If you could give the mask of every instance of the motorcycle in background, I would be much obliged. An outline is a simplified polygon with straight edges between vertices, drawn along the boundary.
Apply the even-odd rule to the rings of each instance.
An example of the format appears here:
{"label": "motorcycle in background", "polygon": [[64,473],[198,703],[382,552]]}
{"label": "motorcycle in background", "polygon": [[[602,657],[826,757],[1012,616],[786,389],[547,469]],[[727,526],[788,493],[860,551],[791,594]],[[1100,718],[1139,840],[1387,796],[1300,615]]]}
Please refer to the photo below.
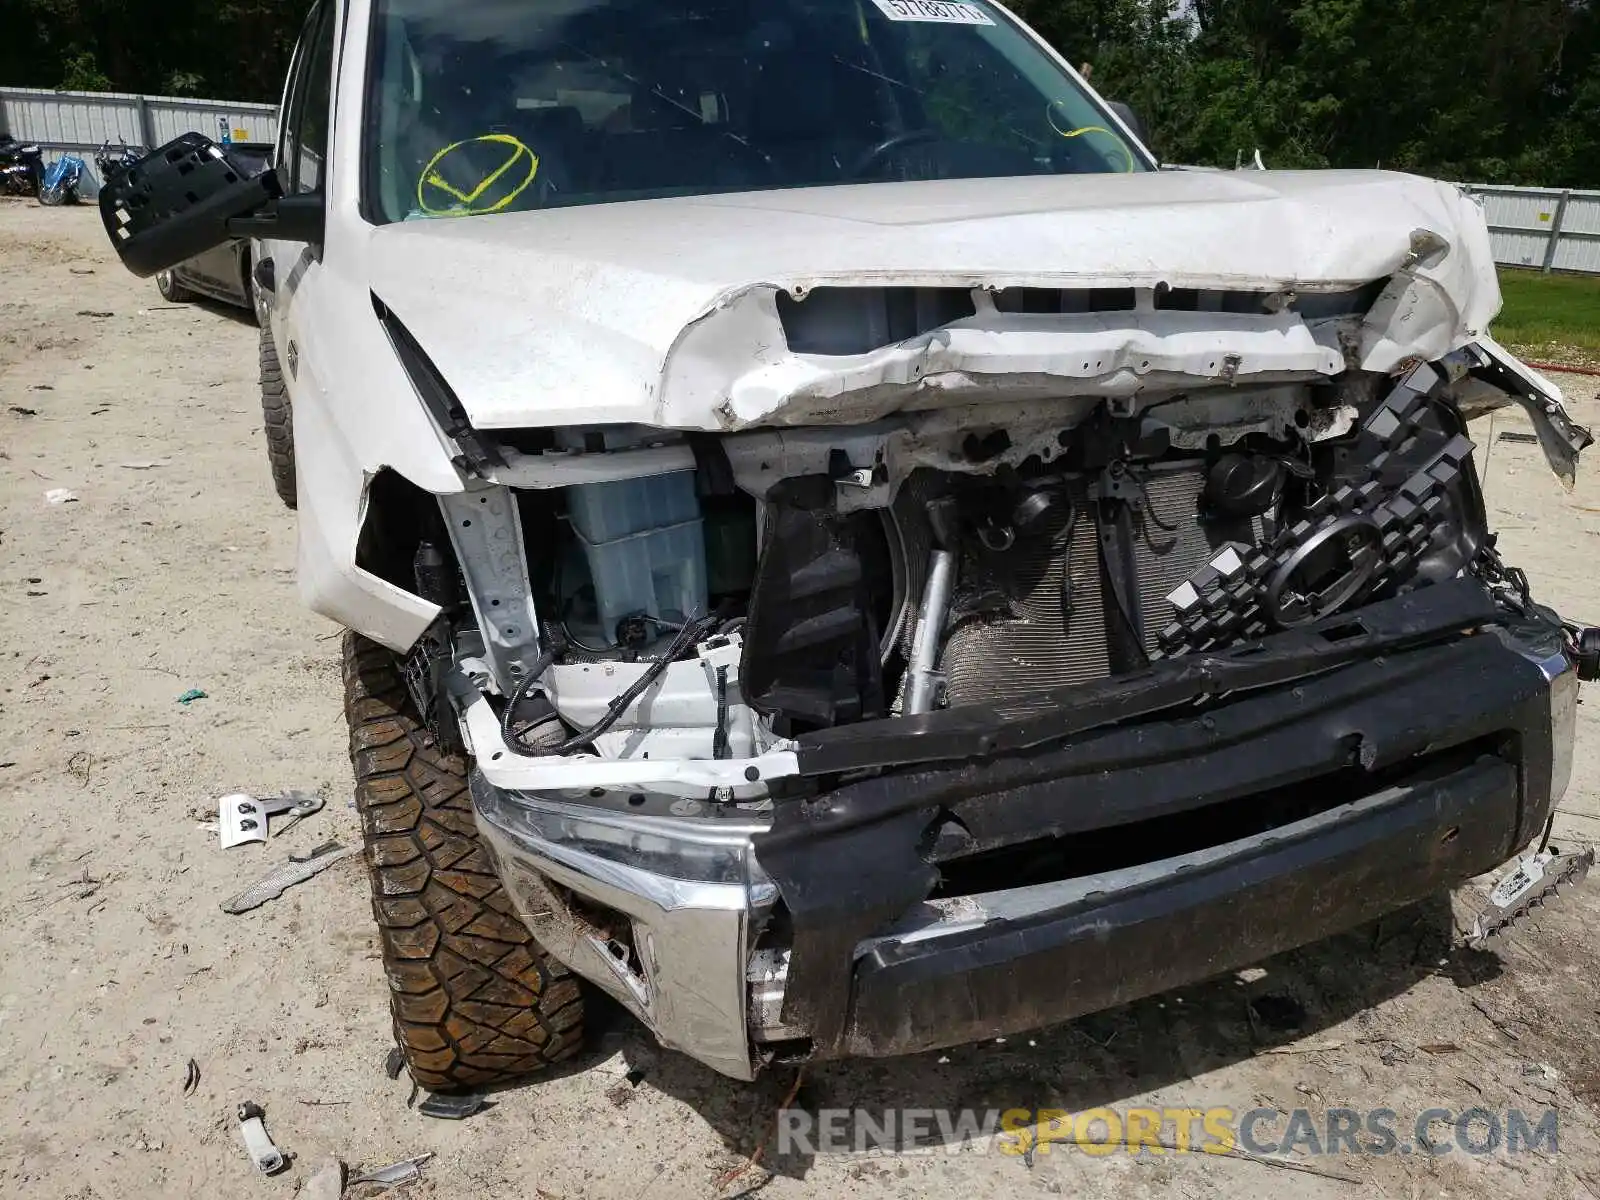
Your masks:
{"label": "motorcycle in background", "polygon": [[58,206],[64,204],[75,204],[79,202],[78,187],[85,168],[83,160],[76,155],[64,154],[51,164],[45,172],[38,195],[39,203],[49,206]]}
{"label": "motorcycle in background", "polygon": [[102,185],[106,184],[116,175],[145,156],[146,152],[140,147],[130,147],[125,140],[118,138],[120,149],[112,151],[109,138],[96,153],[94,159],[96,170]]}
{"label": "motorcycle in background", "polygon": [[42,152],[37,144],[19,142],[8,135],[0,135],[0,194],[30,196],[39,196],[44,171]]}

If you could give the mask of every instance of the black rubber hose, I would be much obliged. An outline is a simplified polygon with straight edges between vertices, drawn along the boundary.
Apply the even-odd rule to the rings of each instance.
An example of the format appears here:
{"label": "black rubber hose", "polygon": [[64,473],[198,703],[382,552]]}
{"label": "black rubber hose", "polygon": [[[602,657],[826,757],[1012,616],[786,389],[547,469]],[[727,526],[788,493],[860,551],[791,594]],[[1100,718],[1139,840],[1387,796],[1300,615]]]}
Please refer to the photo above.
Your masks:
{"label": "black rubber hose", "polygon": [[502,734],[509,748],[521,755],[529,757],[544,757],[565,755],[590,745],[613,725],[633,702],[664,673],[674,660],[713,628],[721,618],[715,613],[685,623],[665,650],[634,683],[611,701],[606,711],[594,724],[556,745],[544,747],[529,746],[511,729],[512,711],[538,678],[546,672],[561,649],[554,644],[541,655],[508,704],[502,718]]}
{"label": "black rubber hose", "polygon": [[542,677],[565,647],[565,643],[547,630],[547,646],[533,665],[528,674],[513,692],[502,713],[501,730],[503,739],[513,752],[527,756],[537,756],[543,752],[522,742],[512,727],[514,712],[532,688]]}

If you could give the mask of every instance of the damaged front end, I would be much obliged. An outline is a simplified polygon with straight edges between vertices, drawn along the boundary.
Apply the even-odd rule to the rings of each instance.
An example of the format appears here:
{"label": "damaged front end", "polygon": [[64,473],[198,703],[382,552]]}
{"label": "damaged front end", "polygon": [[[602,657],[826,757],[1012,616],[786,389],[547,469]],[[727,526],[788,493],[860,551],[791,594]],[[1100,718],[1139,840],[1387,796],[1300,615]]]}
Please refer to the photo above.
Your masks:
{"label": "damaged front end", "polygon": [[[1385,349],[1370,316],[1415,280],[1316,292],[1010,291],[868,288],[773,294],[786,349],[719,385],[716,430],[621,424],[453,433],[469,487],[441,500],[437,526],[415,550],[415,591],[441,612],[407,663],[418,706],[473,754],[476,813],[521,915],[547,950],[620,1001],[666,1043],[738,1079],[774,1058],[896,1054],[1026,1029],[1236,967],[1391,910],[1495,866],[1535,837],[1569,775],[1577,678],[1574,635],[1498,557],[1488,529],[1465,415],[1502,402],[1527,408],[1556,470],[1568,479],[1588,435],[1568,422],[1556,392],[1485,338],[1368,370]],[[443,378],[380,305],[418,389],[460,416]],[[683,396],[668,365],[663,412]]]}

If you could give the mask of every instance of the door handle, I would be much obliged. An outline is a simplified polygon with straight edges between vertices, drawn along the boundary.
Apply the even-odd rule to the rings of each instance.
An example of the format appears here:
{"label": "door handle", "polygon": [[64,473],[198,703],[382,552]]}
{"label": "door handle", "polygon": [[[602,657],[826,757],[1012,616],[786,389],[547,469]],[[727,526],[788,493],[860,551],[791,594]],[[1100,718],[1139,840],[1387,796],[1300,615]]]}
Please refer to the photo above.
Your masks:
{"label": "door handle", "polygon": [[265,292],[275,292],[275,269],[273,259],[265,258],[258,261],[253,268],[252,276],[256,287]]}

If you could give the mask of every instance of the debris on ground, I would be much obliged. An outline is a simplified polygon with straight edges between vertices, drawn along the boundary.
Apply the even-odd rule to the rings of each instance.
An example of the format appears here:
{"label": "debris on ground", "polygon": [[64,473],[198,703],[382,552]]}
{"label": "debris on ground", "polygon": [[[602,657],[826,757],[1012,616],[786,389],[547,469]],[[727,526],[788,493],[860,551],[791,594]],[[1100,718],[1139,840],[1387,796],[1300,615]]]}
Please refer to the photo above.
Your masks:
{"label": "debris on ground", "polygon": [[288,1160],[275,1145],[266,1130],[264,1123],[264,1113],[260,1106],[247,1100],[239,1105],[237,1111],[241,1136],[250,1158],[261,1173],[269,1175],[279,1172],[287,1166]]}
{"label": "debris on ground", "polygon": [[76,751],[68,759],[66,765],[66,772],[79,782],[80,787],[87,787],[91,778],[93,766],[93,757],[86,751]]}
{"label": "debris on ground", "polygon": [[340,1200],[345,1186],[345,1165],[336,1158],[330,1158],[313,1174],[303,1182],[297,1194],[297,1200]]}
{"label": "debris on ground", "polygon": [[221,847],[225,849],[251,841],[264,842],[267,836],[267,819],[259,803],[254,797],[244,793],[233,793],[219,797],[217,828]]}
{"label": "debris on ground", "polygon": [[797,1070],[795,1078],[787,1094],[779,1105],[773,1116],[772,1127],[746,1159],[723,1173],[713,1182],[713,1189],[719,1193],[734,1181],[760,1165],[768,1143],[776,1131],[783,1112],[792,1106],[801,1090],[805,1077],[804,1066]]}
{"label": "debris on ground", "polygon": [[31,417],[38,415],[38,410],[18,405],[10,406],[9,411],[20,416]]}
{"label": "debris on ground", "polygon": [[448,1120],[463,1120],[491,1106],[484,1096],[474,1093],[450,1095],[431,1093],[416,1107],[419,1113],[432,1118]]}
{"label": "debris on ground", "polygon": [[[272,830],[272,836],[277,837],[285,833],[300,821],[321,811],[326,804],[321,797],[309,791],[293,790],[268,799],[265,803],[269,817],[282,815],[288,818]],[[291,861],[306,861],[315,855],[297,858],[291,855]],[[333,848],[335,843],[328,843],[324,848]]]}
{"label": "debris on ground", "polygon": [[339,862],[360,852],[360,847],[346,847],[336,844],[332,849],[305,862],[287,862],[277,867],[234,897],[221,905],[223,911],[235,915],[249,911],[279,896],[290,887],[307,880]]}
{"label": "debris on ground", "polygon": [[351,1187],[361,1184],[380,1184],[386,1188],[420,1179],[422,1175],[421,1166],[434,1156],[432,1152],[427,1152],[417,1156],[401,1160],[383,1167],[364,1172],[354,1176],[348,1181]]}
{"label": "debris on ground", "polygon": [[291,863],[305,863],[339,848],[340,844],[336,838],[323,842],[304,853],[299,854],[291,852],[288,857]]}
{"label": "debris on ground", "polygon": [[[221,846],[225,849],[249,842],[265,842],[269,836],[270,818],[283,815],[289,818],[270,833],[278,837],[301,820],[322,810],[325,804],[321,797],[304,790],[292,790],[278,795],[259,799],[246,793],[233,793],[219,797],[217,829]],[[291,856],[291,862],[306,862],[318,854],[337,847],[337,843],[328,843],[312,854],[299,857]]]}
{"label": "debris on ground", "polygon": [[186,1071],[182,1091],[183,1096],[191,1095],[197,1090],[201,1076],[200,1070],[195,1059],[191,1057],[187,1062]]}
{"label": "debris on ground", "polygon": [[1570,889],[1583,881],[1595,863],[1596,851],[1592,846],[1581,852],[1560,853],[1555,847],[1541,846],[1537,852],[1524,856],[1495,885],[1482,912],[1476,917],[1467,941],[1471,949],[1480,950],[1536,908],[1560,895],[1563,888]]}
{"label": "debris on ground", "polygon": [[183,705],[187,705],[196,700],[208,698],[208,694],[203,690],[196,688],[190,688],[180,695],[177,699],[177,703]]}
{"label": "debris on ground", "polygon": [[46,504],[57,505],[76,502],[80,499],[75,492],[66,488],[51,488],[44,493]]}
{"label": "debris on ground", "polygon": [[1345,1043],[1338,1040],[1326,1042],[1277,1046],[1265,1049],[1262,1053],[1282,1055],[1322,1053],[1342,1049]]}
{"label": "debris on ground", "polygon": [[1473,997],[1470,1001],[1472,1007],[1482,1015],[1501,1033],[1511,1041],[1519,1041],[1519,1034],[1510,1027],[1508,1023],[1491,1012],[1481,999]]}
{"label": "debris on ground", "polygon": [[1508,430],[1499,432],[1497,440],[1504,442],[1538,444],[1538,438],[1534,434]]}
{"label": "debris on ground", "polygon": [[404,1053],[397,1047],[392,1047],[385,1056],[383,1068],[386,1075],[390,1080],[397,1080],[405,1067],[405,1060]]}
{"label": "debris on ground", "polygon": [[131,460],[118,463],[121,468],[136,470],[147,470],[168,465],[164,462],[155,460]]}

